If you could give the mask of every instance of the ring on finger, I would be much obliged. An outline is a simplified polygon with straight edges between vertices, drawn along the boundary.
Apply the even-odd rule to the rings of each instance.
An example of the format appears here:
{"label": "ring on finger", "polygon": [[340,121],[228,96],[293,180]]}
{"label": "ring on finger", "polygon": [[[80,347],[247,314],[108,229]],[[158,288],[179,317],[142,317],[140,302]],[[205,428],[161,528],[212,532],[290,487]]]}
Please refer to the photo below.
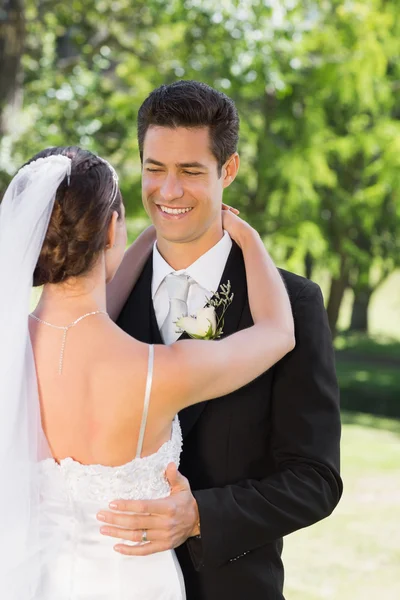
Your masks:
{"label": "ring on finger", "polygon": [[147,535],[147,531],[145,528],[142,532],[141,541],[141,543],[147,543],[148,541]]}

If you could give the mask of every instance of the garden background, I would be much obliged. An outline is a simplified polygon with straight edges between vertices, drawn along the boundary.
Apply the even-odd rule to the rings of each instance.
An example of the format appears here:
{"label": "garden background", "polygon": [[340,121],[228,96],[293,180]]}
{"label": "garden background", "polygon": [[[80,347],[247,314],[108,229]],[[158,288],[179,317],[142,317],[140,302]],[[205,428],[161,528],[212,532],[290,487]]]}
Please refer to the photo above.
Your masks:
{"label": "garden background", "polygon": [[343,475],[346,492],[332,518],[287,538],[284,554],[287,569],[286,592],[288,600],[400,598],[400,530],[396,516],[400,503],[400,17],[400,6],[396,0],[301,0],[81,0],[2,0],[0,7],[0,198],[15,170],[32,155],[46,146],[79,144],[108,158],[118,170],[127,208],[130,240],[148,223],[141,204],[140,169],[135,126],[138,107],[153,87],[183,78],[202,80],[234,98],[241,116],[240,156],[242,161],[239,177],[226,193],[226,202],[235,206],[259,230],[278,265],[316,280],[322,287],[335,344],[343,410]]}

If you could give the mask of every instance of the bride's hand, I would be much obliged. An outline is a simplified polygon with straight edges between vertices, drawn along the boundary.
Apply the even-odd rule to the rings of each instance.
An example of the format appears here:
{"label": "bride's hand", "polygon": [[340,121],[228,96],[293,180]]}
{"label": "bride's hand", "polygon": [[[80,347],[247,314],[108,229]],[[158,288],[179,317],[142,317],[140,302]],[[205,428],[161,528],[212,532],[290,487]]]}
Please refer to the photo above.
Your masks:
{"label": "bride's hand", "polygon": [[237,215],[238,211],[234,213],[232,210],[227,210],[223,210],[222,219],[223,229],[227,231],[231,238],[240,246],[244,236],[250,233],[256,234],[256,232],[249,224],[239,217]]}
{"label": "bride's hand", "polygon": [[239,210],[224,203],[222,203],[222,210],[225,211],[231,211],[233,214],[238,215],[240,214],[240,212]]}

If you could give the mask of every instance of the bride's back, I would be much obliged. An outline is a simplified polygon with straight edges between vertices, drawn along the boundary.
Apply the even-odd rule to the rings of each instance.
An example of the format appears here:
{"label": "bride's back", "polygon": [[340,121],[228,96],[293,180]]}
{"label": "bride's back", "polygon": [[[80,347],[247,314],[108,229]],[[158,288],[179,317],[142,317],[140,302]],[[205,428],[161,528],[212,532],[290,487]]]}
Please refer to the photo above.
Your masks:
{"label": "bride's back", "polygon": [[[58,460],[68,457],[85,464],[101,464],[113,466],[123,464],[135,457],[143,409],[147,372],[147,354],[143,345],[136,343],[123,333],[103,314],[89,316],[68,331],[61,375],[58,370],[63,332],[35,321],[30,323],[31,335],[35,357],[43,425],[53,456]],[[168,417],[154,419],[151,404],[142,455],[152,454],[169,436]]]}

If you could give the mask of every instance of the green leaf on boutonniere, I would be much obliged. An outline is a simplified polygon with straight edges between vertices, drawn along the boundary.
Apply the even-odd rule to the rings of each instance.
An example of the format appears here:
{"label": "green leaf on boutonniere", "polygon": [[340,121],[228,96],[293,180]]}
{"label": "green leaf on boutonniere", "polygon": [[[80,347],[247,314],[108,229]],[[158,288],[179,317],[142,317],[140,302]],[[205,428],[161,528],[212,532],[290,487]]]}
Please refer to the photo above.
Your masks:
{"label": "green leaf on boutonniere", "polygon": [[212,297],[207,301],[206,307],[213,307],[216,311],[220,308],[222,309],[220,315],[217,314],[217,322],[216,331],[213,339],[217,339],[223,334],[224,322],[225,313],[233,301],[234,293],[231,293],[231,284],[229,279],[226,284],[221,284],[218,292],[213,293]]}
{"label": "green leaf on boutonniere", "polygon": [[190,338],[200,340],[210,340],[215,339],[216,332],[215,332],[211,323],[211,321],[209,327],[207,331],[204,335],[195,334],[187,332],[186,332],[189,336]]}
{"label": "green leaf on boutonniere", "polygon": [[195,315],[192,316],[182,317],[175,322],[181,332],[185,332],[194,339],[213,339],[217,329],[217,319],[214,307],[205,307],[198,310]]}

